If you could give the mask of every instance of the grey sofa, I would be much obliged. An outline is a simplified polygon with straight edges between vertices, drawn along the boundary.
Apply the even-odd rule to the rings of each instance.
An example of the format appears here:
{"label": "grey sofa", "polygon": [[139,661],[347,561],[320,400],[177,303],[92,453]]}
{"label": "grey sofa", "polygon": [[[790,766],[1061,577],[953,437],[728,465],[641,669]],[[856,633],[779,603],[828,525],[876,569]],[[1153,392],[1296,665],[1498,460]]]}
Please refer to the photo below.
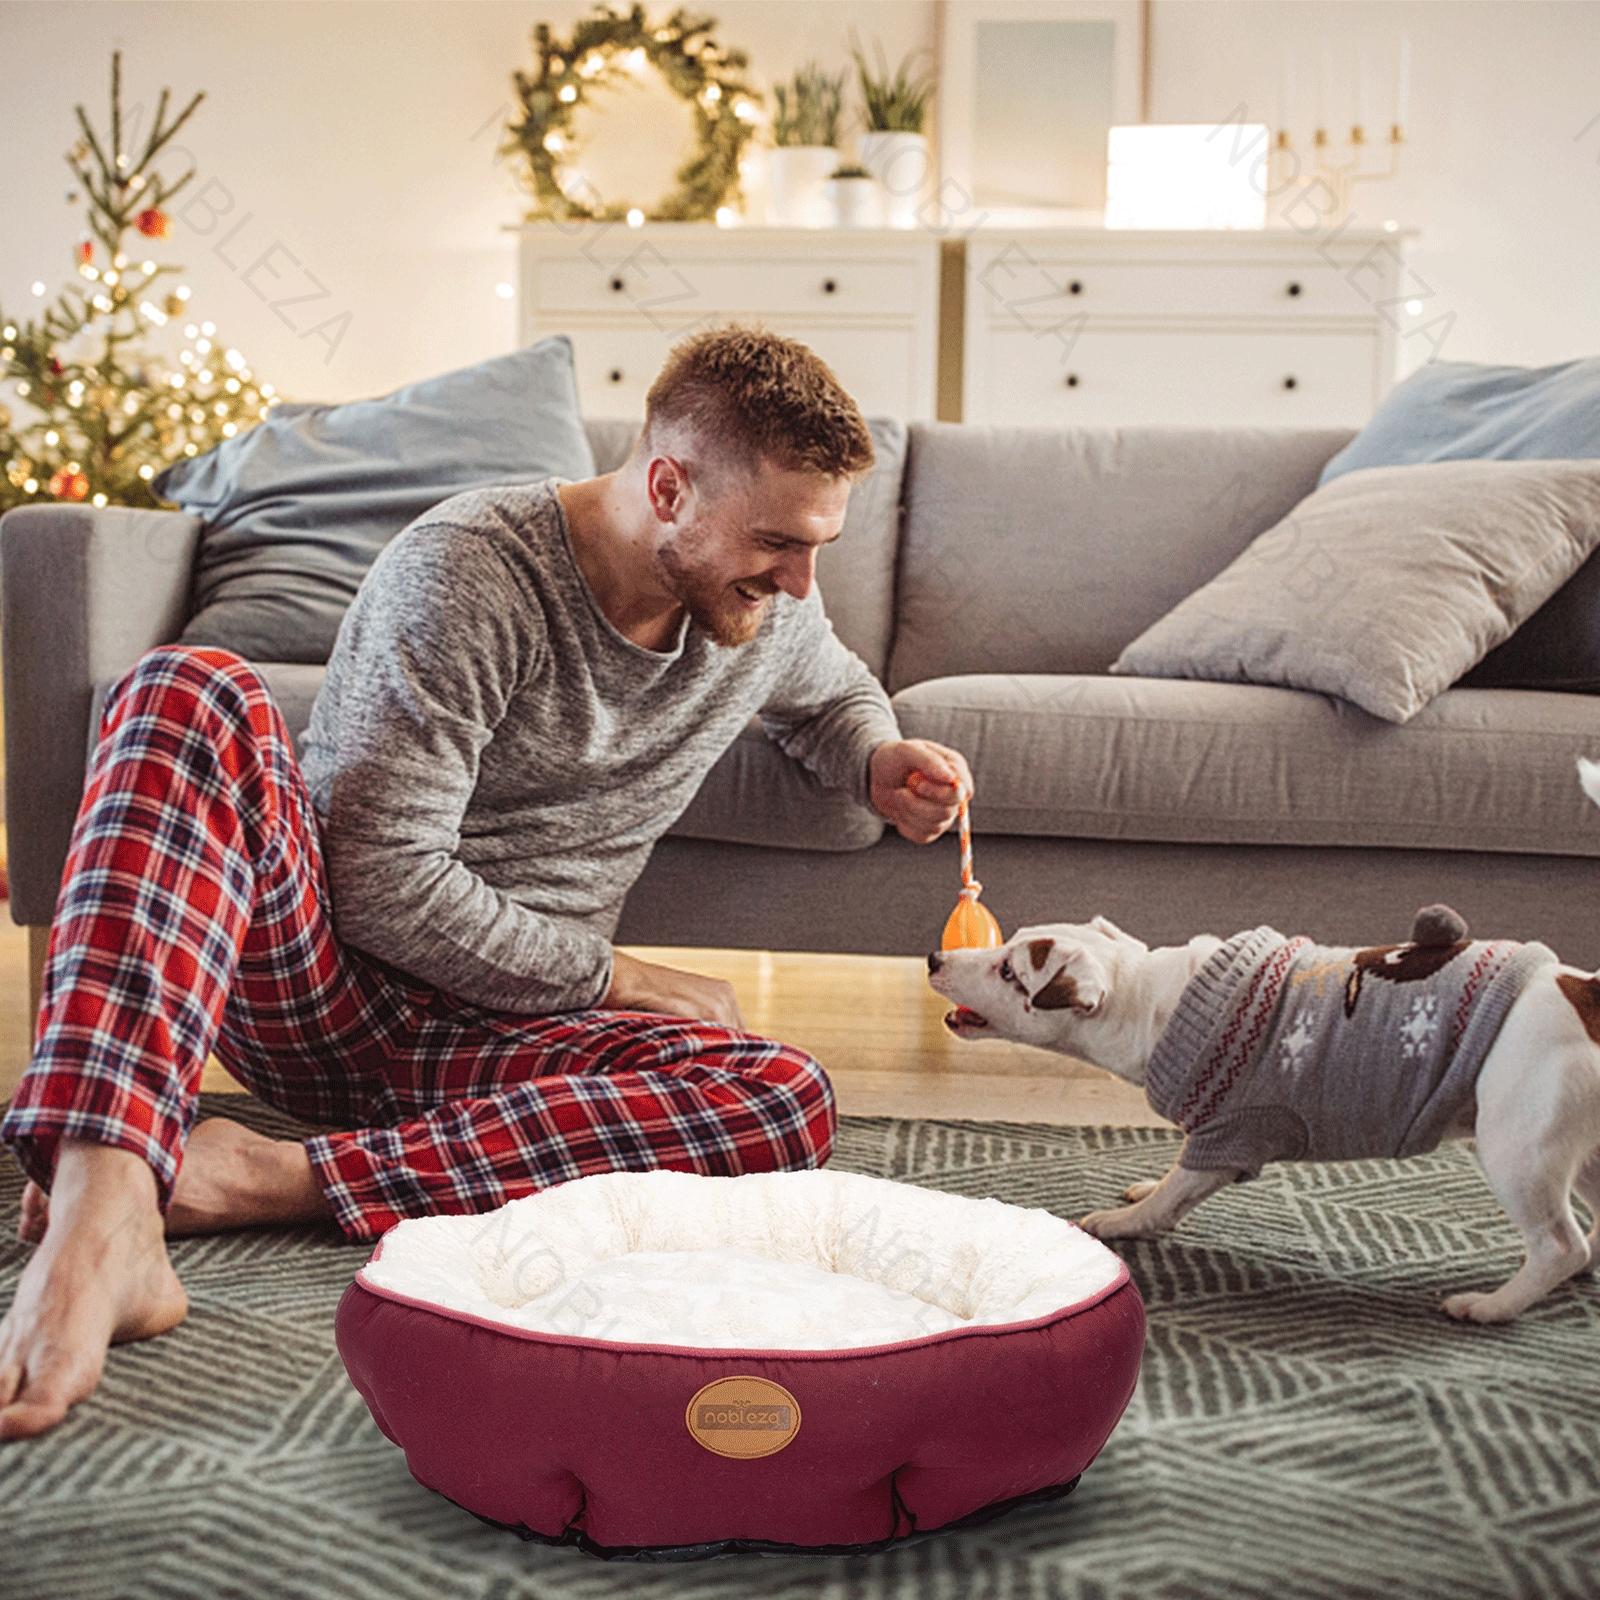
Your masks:
{"label": "grey sofa", "polygon": [[[1400,728],[1325,696],[1272,688],[1108,676],[1106,667],[1126,642],[1224,565],[1313,488],[1322,464],[1351,437],[1351,429],[1030,429],[875,422],[880,465],[855,491],[844,536],[819,559],[819,583],[838,632],[888,685],[905,732],[962,748],[975,771],[976,866],[986,901],[1006,927],[1106,913],[1153,943],[1267,922],[1334,942],[1403,939],[1416,905],[1447,899],[1483,934],[1544,938],[1571,961],[1600,964],[1600,823],[1575,784],[1573,756],[1600,752],[1600,714],[1589,696],[1456,687]],[[916,848],[848,801],[823,791],[752,725],[722,759],[630,894],[619,942],[918,954],[935,945],[959,882],[954,838]],[[0,522],[7,796],[14,920],[37,928],[41,954],[106,685],[150,646],[176,638],[186,618],[198,523],[186,515],[52,506],[14,510]],[[323,668],[258,662],[297,739],[304,728]],[[633,426],[594,420],[587,425],[602,472],[626,454]]]}

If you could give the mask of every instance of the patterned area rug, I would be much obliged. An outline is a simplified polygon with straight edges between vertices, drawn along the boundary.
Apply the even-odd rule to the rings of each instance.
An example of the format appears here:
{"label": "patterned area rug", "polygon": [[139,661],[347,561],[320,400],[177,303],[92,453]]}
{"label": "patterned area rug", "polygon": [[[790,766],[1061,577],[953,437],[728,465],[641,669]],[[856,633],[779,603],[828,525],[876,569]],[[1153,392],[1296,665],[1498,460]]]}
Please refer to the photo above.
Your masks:
{"label": "patterned area rug", "polygon": [[[869,1557],[735,1557],[671,1567],[611,1563],[526,1542],[486,1525],[415,1483],[346,1378],[331,1335],[336,1300],[370,1250],[312,1230],[260,1230],[173,1242],[172,1255],[192,1301],[187,1321],[163,1338],[113,1348],[99,1393],[42,1439],[0,1446],[0,1592],[9,1600],[132,1600],[145,1596],[426,1600],[584,1600],[608,1596],[858,1600],[1264,1600],[1381,1595],[1416,1600],[1593,1600],[1600,1591],[1600,1286],[1586,1276],[1505,1329],[1455,1326],[1435,1309],[1447,1290],[1496,1283],[1515,1265],[1516,1243],[1465,1147],[1406,1162],[1280,1167],[1216,1196],[1172,1240],[1124,1247],[1150,1316],[1142,1384],[1122,1424],[1072,1496],[983,1526]],[[1177,1136],[1161,1131],[846,1118],[834,1158],[837,1167],[1078,1216],[1169,1164]],[[0,1304],[7,1304],[29,1248],[14,1241],[20,1176],[0,1159]],[[206,1095],[201,1115],[225,1113],[279,1135],[299,1126],[253,1101]]]}

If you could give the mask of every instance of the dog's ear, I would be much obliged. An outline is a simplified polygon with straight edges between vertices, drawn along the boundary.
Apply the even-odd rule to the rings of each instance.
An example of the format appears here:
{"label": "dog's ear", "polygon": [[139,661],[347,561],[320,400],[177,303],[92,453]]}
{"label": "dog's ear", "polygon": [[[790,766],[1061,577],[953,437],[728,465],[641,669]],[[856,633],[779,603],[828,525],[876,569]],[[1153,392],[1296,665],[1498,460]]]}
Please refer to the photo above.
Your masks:
{"label": "dog's ear", "polygon": [[1105,916],[1097,914],[1091,918],[1090,926],[1110,939],[1131,940],[1131,936]]}
{"label": "dog's ear", "polygon": [[[1033,940],[1028,949],[1036,971],[1051,969],[1047,981],[1032,994],[1030,1004],[1033,1009],[1053,1010],[1070,1009],[1086,1017],[1099,1013],[1108,993],[1106,974],[1098,961],[1081,947],[1061,944],[1054,940]],[[1044,961],[1038,961],[1034,950],[1041,944],[1050,947]]]}

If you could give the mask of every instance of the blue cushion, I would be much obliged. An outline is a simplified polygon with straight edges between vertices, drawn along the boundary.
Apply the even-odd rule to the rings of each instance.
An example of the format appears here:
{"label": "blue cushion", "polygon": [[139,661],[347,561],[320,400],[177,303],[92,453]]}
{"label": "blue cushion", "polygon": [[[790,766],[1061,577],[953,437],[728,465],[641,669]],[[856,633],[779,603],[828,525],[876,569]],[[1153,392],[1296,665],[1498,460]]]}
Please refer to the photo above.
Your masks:
{"label": "blue cushion", "polygon": [[403,387],[381,397],[333,405],[297,403],[275,406],[260,423],[201,456],[175,462],[153,480],[154,491],[203,522],[185,643],[221,645],[257,661],[324,662],[330,654],[343,614],[380,549],[414,519],[453,494],[475,487],[532,481],[553,475],[578,480],[595,475],[595,461],[579,412],[570,339],[555,335],[524,348]]}
{"label": "blue cushion", "polygon": [[1356,437],[1324,465],[1318,487],[1345,473],[1365,468],[1457,459],[1571,459],[1600,457],[1600,356],[1539,368],[1436,361],[1421,366],[1395,388]]}

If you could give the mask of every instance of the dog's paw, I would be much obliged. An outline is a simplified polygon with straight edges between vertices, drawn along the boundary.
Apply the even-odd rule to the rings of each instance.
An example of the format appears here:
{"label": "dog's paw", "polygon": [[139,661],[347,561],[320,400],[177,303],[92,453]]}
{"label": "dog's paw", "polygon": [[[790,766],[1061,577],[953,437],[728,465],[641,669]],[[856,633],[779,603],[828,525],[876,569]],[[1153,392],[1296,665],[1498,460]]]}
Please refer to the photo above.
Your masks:
{"label": "dog's paw", "polygon": [[1136,1203],[1146,1198],[1158,1188],[1161,1180],[1156,1179],[1138,1181],[1128,1187],[1123,1194],[1123,1198],[1130,1203]]}
{"label": "dog's paw", "polygon": [[1079,1225],[1084,1231],[1099,1239],[1152,1237],[1164,1230],[1150,1227],[1148,1222],[1137,1215],[1135,1206],[1095,1211],[1080,1219]]}
{"label": "dog's paw", "polygon": [[1486,1292],[1463,1292],[1447,1297],[1441,1304],[1441,1310],[1448,1316],[1456,1320],[1489,1324],[1509,1322],[1517,1313],[1502,1301],[1497,1301],[1497,1294]]}

